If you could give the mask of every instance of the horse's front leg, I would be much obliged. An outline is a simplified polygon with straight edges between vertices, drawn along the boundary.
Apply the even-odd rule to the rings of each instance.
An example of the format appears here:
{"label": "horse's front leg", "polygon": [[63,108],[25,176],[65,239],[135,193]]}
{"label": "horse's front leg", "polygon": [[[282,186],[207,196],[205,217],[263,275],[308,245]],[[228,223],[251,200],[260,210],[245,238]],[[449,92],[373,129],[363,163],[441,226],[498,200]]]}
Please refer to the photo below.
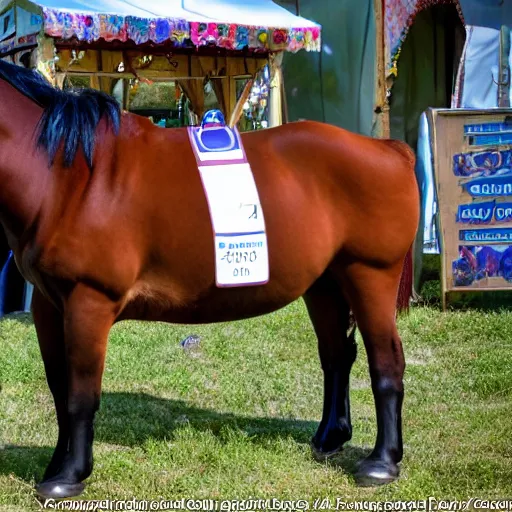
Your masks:
{"label": "horse's front leg", "polygon": [[67,407],[68,384],[67,380],[65,346],[64,341],[64,321],[63,316],[43,294],[35,287],[32,300],[32,312],[42,357],[44,363],[47,381],[54,400],[58,425],[58,441],[51,460],[42,479],[46,480],[56,475],[63,462],[68,450],[69,436],[69,429]]}
{"label": "horse's front leg", "polygon": [[117,309],[115,304],[102,294],[91,288],[78,283],[64,304],[64,339],[66,358],[66,364],[61,370],[67,374],[67,394],[66,409],[67,415],[68,451],[60,462],[61,450],[55,460],[61,463],[55,473],[56,463],[45,479],[37,487],[37,493],[44,498],[61,498],[75,496],[81,493],[85,487],[82,481],[91,474],[93,465],[92,449],[93,437],[93,420],[100,403],[101,385],[108,335],[116,316]]}

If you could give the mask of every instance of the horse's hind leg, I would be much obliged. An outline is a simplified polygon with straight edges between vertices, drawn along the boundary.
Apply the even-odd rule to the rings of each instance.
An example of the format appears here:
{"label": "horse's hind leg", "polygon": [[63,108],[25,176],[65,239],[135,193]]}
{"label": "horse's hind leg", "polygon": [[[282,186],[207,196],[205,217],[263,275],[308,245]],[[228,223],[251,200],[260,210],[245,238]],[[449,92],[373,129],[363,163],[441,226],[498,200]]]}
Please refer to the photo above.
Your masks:
{"label": "horse's hind leg", "polygon": [[351,439],[352,433],[349,399],[349,376],[352,365],[356,357],[356,347],[353,334],[348,336],[350,309],[341,292],[339,285],[327,271],[303,296],[318,339],[318,345],[321,364],[324,375],[324,401],[322,418],[318,429],[312,440],[313,452],[317,458],[325,458],[339,451],[344,443]]}
{"label": "horse's hind leg", "polygon": [[371,454],[360,464],[356,477],[361,485],[375,485],[387,483],[397,479],[399,472],[398,464],[401,460],[403,452],[401,416],[403,397],[403,377],[405,366],[402,345],[396,326],[396,300],[401,268],[400,264],[386,269],[374,268],[360,264],[352,264],[344,273],[343,285],[349,294],[351,305],[366,348],[375,403],[378,429],[375,447]]}
{"label": "horse's hind leg", "polygon": [[54,467],[47,478],[37,486],[37,493],[43,498],[63,498],[79,495],[84,488],[82,481],[89,476],[92,471],[93,420],[100,401],[101,384],[108,334],[116,316],[117,306],[102,294],[81,284],[77,284],[64,305],[64,326],[65,364],[60,370],[67,375],[66,426],[69,437],[68,449],[58,468]]}

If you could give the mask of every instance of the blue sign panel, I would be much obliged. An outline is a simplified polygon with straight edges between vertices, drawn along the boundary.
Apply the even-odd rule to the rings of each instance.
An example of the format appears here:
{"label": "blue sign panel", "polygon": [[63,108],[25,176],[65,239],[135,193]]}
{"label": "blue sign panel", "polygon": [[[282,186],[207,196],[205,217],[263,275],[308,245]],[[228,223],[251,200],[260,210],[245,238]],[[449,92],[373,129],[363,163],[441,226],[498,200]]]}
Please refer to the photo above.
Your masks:
{"label": "blue sign panel", "polygon": [[485,242],[508,243],[512,242],[512,228],[488,228],[490,229],[468,230],[463,230],[459,231],[459,240],[467,242]]}
{"label": "blue sign panel", "polygon": [[465,287],[470,286],[477,282],[487,278],[494,278],[494,286],[502,286],[508,283],[512,283],[512,247],[507,245],[497,246],[459,246],[459,258],[452,261],[452,275],[454,286]]}
{"label": "blue sign panel", "polygon": [[486,224],[491,222],[495,206],[495,201],[489,201],[491,202],[476,203],[465,205],[459,205],[456,220],[457,223],[478,224]]}
{"label": "blue sign panel", "polygon": [[488,224],[494,219],[496,223],[502,223],[512,221],[512,202],[503,202],[497,203],[493,201],[488,202],[477,202],[469,204],[459,205],[456,217],[456,222],[466,224]]}
{"label": "blue sign panel", "polygon": [[512,124],[508,123],[491,122],[491,123],[470,124],[464,126],[464,134],[467,135],[486,133],[505,132],[509,131],[512,132]]}
{"label": "blue sign panel", "polygon": [[504,122],[505,123],[489,123],[465,125],[464,128],[464,133],[467,138],[470,145],[495,145],[512,143],[512,124]]}
{"label": "blue sign panel", "polygon": [[494,218],[498,222],[507,222],[512,220],[512,202],[505,202],[503,203],[498,203],[495,208]]}
{"label": "blue sign panel", "polygon": [[468,138],[469,144],[473,146],[490,145],[508,144],[512,143],[512,133],[504,133],[502,134],[492,134],[475,136],[471,136]]}
{"label": "blue sign panel", "polygon": [[512,196],[512,176],[498,176],[493,178],[480,178],[467,182],[462,185],[463,189],[473,197],[487,197]]}
{"label": "blue sign panel", "polygon": [[471,177],[500,175],[511,172],[512,168],[512,150],[494,151],[489,150],[485,151],[455,154],[453,157],[453,171],[454,175],[459,176]]}

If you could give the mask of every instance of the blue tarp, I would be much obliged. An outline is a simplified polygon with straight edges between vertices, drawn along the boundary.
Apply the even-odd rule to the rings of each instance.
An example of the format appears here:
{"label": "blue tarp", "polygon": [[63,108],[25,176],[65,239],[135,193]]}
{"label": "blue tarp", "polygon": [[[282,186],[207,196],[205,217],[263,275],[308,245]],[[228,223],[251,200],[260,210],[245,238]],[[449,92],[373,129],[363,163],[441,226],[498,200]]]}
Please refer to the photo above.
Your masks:
{"label": "blue tarp", "polygon": [[9,271],[13,258],[13,254],[11,250],[8,255],[7,260],[0,270],[0,318],[7,312],[7,305],[8,279]]}
{"label": "blue tarp", "polygon": [[33,289],[33,285],[24,281],[16,265],[12,251],[9,251],[5,261],[3,258],[0,262],[0,318],[9,313],[21,311],[28,312],[30,309]]}

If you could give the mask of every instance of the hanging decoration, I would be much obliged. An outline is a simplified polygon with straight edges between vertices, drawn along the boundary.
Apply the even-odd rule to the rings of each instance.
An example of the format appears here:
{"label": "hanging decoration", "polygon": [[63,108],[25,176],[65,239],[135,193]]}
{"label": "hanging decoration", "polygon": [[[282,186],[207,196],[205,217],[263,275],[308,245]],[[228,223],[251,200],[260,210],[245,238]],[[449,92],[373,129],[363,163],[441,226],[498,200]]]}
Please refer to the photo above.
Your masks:
{"label": "hanging decoration", "polygon": [[302,49],[309,51],[321,51],[321,27],[295,28],[290,29],[248,26],[232,24],[191,22],[185,20],[165,18],[145,18],[107,14],[83,14],[61,11],[49,8],[43,8],[44,30],[48,36],[61,39],[70,39],[75,38],[81,41],[92,42],[102,39],[109,42],[116,40],[123,42],[130,40],[137,44],[151,42],[159,44],[169,41],[176,46],[199,46],[211,45],[232,50],[241,50],[247,47],[252,50],[265,52],[286,50],[292,52],[296,52]]}

